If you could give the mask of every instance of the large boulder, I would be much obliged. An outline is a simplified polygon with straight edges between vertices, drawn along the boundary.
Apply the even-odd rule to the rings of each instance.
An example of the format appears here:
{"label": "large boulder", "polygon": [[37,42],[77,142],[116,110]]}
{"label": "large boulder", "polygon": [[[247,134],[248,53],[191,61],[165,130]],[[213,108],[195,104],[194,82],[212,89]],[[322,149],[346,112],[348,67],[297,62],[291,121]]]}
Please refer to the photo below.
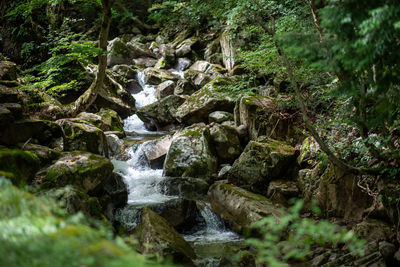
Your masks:
{"label": "large boulder", "polygon": [[66,119],[62,119],[57,121],[57,122],[62,128],[65,136],[64,141],[64,147],[65,151],[73,151],[77,150],[86,151],[105,156],[108,156],[108,147],[106,138],[104,132],[98,128],[84,123],[76,122],[72,120]]}
{"label": "large boulder", "polygon": [[145,80],[144,80],[146,84],[157,85],[168,80],[177,80],[180,78],[171,74],[169,71],[161,69],[152,68],[148,68],[144,70],[145,76]]}
{"label": "large boulder", "polygon": [[174,196],[179,196],[186,199],[197,200],[201,200],[206,198],[209,187],[208,182],[203,179],[199,178],[183,177],[166,177],[161,183],[162,192],[167,195]]}
{"label": "large boulder", "polygon": [[187,39],[180,43],[176,48],[176,56],[181,57],[188,55],[191,51],[192,51],[191,46],[197,42],[197,39],[194,37]]}
{"label": "large boulder", "polygon": [[232,112],[234,107],[234,102],[228,97],[222,95],[215,91],[215,86],[220,82],[218,78],[206,85],[201,89],[190,96],[185,101],[177,110],[176,114],[177,120],[183,123],[187,124],[191,124],[199,122],[207,122],[209,114],[215,111],[225,111]]}
{"label": "large boulder", "polygon": [[138,117],[143,121],[148,128],[154,128],[154,125],[158,129],[162,129],[163,127],[177,123],[177,121],[175,117],[176,111],[181,104],[185,101],[182,97],[174,95],[170,95],[156,102],[141,108],[137,112]]}
{"label": "large boulder", "polygon": [[212,210],[216,213],[220,215],[222,219],[226,220],[230,225],[234,231],[242,233],[248,231],[252,223],[254,223],[267,216],[271,215],[278,219],[285,215],[284,211],[275,205],[264,196],[252,193],[241,188],[229,184],[215,183],[209,189],[209,194]]}
{"label": "large boulder", "polygon": [[294,118],[284,111],[280,110],[279,105],[283,106],[289,103],[290,99],[283,98],[279,100],[261,96],[245,96],[238,101],[234,111],[236,126],[243,125],[247,128],[250,139],[254,141],[257,137],[265,135],[275,139],[288,141],[292,144],[298,143],[296,131],[294,127],[292,127]]}
{"label": "large boulder", "polygon": [[63,187],[67,185],[71,185],[75,188],[83,192],[87,193],[93,190],[110,178],[114,167],[110,160],[104,157],[92,153],[76,151],[66,153],[52,165],[36,174],[36,181],[41,184],[43,188],[56,188]]}
{"label": "large boulder", "polygon": [[131,64],[134,58],[145,57],[155,57],[150,50],[149,50],[142,44],[133,40],[129,42],[124,42],[126,41],[118,37],[109,42],[107,49],[108,53],[107,58],[107,66],[111,66],[123,64],[127,64],[127,65]]}
{"label": "large boulder", "polygon": [[192,248],[174,228],[162,217],[150,209],[148,208],[144,208],[142,214],[142,221],[139,226],[135,228],[132,237],[139,241],[139,252],[146,254],[155,254],[159,258],[164,258],[167,256],[172,256],[173,262],[177,264],[184,264],[193,265],[192,259],[196,258],[195,252]]}
{"label": "large boulder", "polygon": [[23,110],[21,105],[17,103],[4,103],[0,104],[0,125],[3,126],[9,124],[14,121],[20,119],[22,119],[23,115]]}
{"label": "large boulder", "polygon": [[224,111],[216,111],[209,114],[209,123],[215,122],[217,123],[221,123],[225,121],[233,121],[234,117],[232,113]]}
{"label": "large boulder", "polygon": [[175,84],[175,82],[171,80],[168,80],[158,85],[156,91],[156,97],[159,99],[163,98],[170,95],[174,94]]}
{"label": "large boulder", "polygon": [[146,68],[150,67],[154,67],[157,63],[157,59],[148,57],[144,58],[138,58],[133,60],[134,63],[136,67]]}
{"label": "large boulder", "polygon": [[325,171],[320,180],[318,189],[316,191],[315,196],[322,211],[325,216],[330,217],[334,216],[337,217],[342,217],[348,221],[356,221],[361,219],[365,210],[371,206],[372,198],[366,193],[362,191],[358,184],[360,177],[343,172],[340,168],[331,164]]}
{"label": "large boulder", "polygon": [[233,161],[239,157],[242,150],[238,134],[235,128],[224,125],[214,124],[210,129],[212,143],[218,156],[218,160],[219,164],[224,163],[233,163]]}
{"label": "large boulder", "polygon": [[102,130],[103,131],[113,131],[124,132],[123,127],[123,123],[121,119],[118,115],[116,111],[109,109],[103,109],[103,108],[96,114],[85,112],[80,113],[76,118],[85,123],[96,127]]}
{"label": "large boulder", "polygon": [[196,90],[196,89],[192,84],[191,82],[186,79],[179,79],[176,84],[176,86],[174,89],[174,94],[177,95],[189,95],[193,94]]}
{"label": "large boulder", "polygon": [[20,143],[19,146],[22,150],[28,151],[34,154],[39,158],[41,166],[43,166],[47,164],[49,164],[53,161],[59,158],[61,154],[61,152],[54,149],[50,148],[49,147],[35,144],[27,143],[29,144],[24,144]]}
{"label": "large boulder", "polygon": [[164,164],[164,176],[177,177],[209,178],[216,173],[216,159],[212,151],[210,133],[208,127],[201,125],[193,125],[195,126],[188,127],[174,135],[173,139]]}
{"label": "large boulder", "polygon": [[28,141],[31,143],[45,145],[54,148],[61,146],[62,148],[62,141],[63,133],[61,127],[56,123],[51,121],[41,120],[19,120],[7,126],[2,128],[0,132],[0,144],[11,145],[15,145],[19,143],[24,143]]}
{"label": "large boulder", "polygon": [[14,185],[22,185],[29,184],[33,179],[35,174],[39,169],[40,165],[40,161],[38,157],[34,154],[28,151],[24,151],[15,149],[10,149],[0,146],[0,176],[4,176],[11,180]]}
{"label": "large boulder", "polygon": [[263,194],[267,191],[269,182],[274,180],[283,178],[286,172],[295,162],[296,153],[294,148],[284,142],[271,139],[265,137],[261,137],[254,141],[250,141],[238,159],[236,160],[227,174],[229,183],[231,183],[245,188],[254,192],[258,192]]}
{"label": "large boulder", "polygon": [[206,73],[190,69],[184,72],[184,75],[185,79],[189,81],[193,88],[194,88],[197,90],[204,86],[205,85],[213,79],[207,74]]}
{"label": "large boulder", "polygon": [[17,103],[22,104],[24,98],[23,94],[19,89],[7,87],[2,85],[0,85],[0,103]]}

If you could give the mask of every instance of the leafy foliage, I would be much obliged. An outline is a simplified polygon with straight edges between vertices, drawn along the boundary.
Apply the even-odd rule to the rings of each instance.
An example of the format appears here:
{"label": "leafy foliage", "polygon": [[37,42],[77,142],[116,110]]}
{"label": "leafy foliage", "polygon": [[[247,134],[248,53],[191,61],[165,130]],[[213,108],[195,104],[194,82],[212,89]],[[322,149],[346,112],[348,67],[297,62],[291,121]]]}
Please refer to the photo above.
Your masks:
{"label": "leafy foliage", "polygon": [[257,249],[257,261],[260,263],[265,263],[269,266],[289,266],[287,262],[291,260],[297,260],[304,261],[314,245],[318,245],[324,247],[336,247],[341,244],[346,244],[349,250],[356,255],[361,255],[364,253],[363,249],[365,241],[357,239],[352,232],[323,220],[319,221],[315,221],[310,218],[301,218],[300,214],[303,202],[298,200],[289,210],[287,215],[277,220],[274,216],[269,216],[253,224],[253,228],[257,229],[263,237],[261,239],[253,238],[246,241]]}

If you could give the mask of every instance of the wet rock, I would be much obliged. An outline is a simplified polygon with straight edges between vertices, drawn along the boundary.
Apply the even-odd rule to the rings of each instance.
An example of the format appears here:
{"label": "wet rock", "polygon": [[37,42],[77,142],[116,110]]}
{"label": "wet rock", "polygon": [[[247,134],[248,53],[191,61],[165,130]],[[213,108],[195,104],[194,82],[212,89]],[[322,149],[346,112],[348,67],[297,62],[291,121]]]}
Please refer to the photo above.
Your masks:
{"label": "wet rock", "polygon": [[36,181],[41,184],[42,188],[56,188],[63,187],[67,185],[71,185],[75,188],[85,193],[95,189],[98,186],[108,179],[109,179],[114,168],[110,160],[104,157],[88,152],[75,151],[66,153],[52,165],[36,174]]}
{"label": "wet rock", "polygon": [[206,198],[209,187],[208,182],[203,179],[198,178],[184,177],[167,177],[160,183],[163,189],[163,193],[167,195],[174,196],[178,196],[182,197],[186,199],[196,200],[200,200]]}
{"label": "wet rock", "polygon": [[23,115],[23,110],[21,105],[17,103],[3,103],[1,104],[0,105],[0,125],[5,125],[9,124],[15,120],[22,119]]}
{"label": "wet rock", "polygon": [[123,151],[123,147],[124,147],[123,143],[119,138],[117,135],[110,133],[106,134],[105,134],[108,147],[109,156],[113,157],[119,154]]}
{"label": "wet rock", "polygon": [[154,211],[162,217],[167,220],[170,225],[176,229],[180,229],[191,228],[195,224],[197,215],[198,215],[196,203],[195,201],[181,198],[175,198],[177,199],[172,199],[161,204],[155,206],[149,207]]}
{"label": "wet rock", "polygon": [[158,130],[166,126],[177,123],[175,116],[177,108],[185,101],[181,96],[171,95],[163,98],[156,102],[141,108],[137,112],[138,117],[144,122],[147,127],[151,129],[153,124]]}
{"label": "wet rock", "polygon": [[0,146],[0,176],[4,176],[12,181],[14,185],[20,186],[28,184],[33,180],[35,173],[39,170],[40,166],[40,160],[36,155],[31,152],[14,149],[10,149]]}
{"label": "wet rock", "polygon": [[17,65],[14,63],[9,61],[3,60],[1,61],[0,62],[0,80],[6,80],[13,81],[17,79]]}
{"label": "wet rock", "polygon": [[209,114],[209,123],[215,122],[217,123],[221,123],[225,121],[231,121],[235,118],[233,118],[233,114],[229,112],[223,111],[216,111]]}
{"label": "wet rock", "polygon": [[177,133],[174,136],[164,164],[164,176],[175,177],[183,177],[208,178],[216,173],[216,159],[213,153],[212,153],[210,133],[208,127],[200,125],[193,125],[195,126],[188,127]]}
{"label": "wet rock", "polygon": [[238,135],[235,129],[231,127],[217,124],[215,124],[210,128],[210,132],[212,143],[218,157],[218,163],[231,163],[240,156],[242,149]]}
{"label": "wet rock", "polygon": [[156,169],[162,169],[168,151],[172,142],[172,137],[173,136],[169,135],[164,136],[164,137],[146,142],[143,146],[144,153],[149,164],[151,168]]}
{"label": "wet rock", "polygon": [[231,112],[233,111],[234,103],[229,97],[219,95],[215,90],[215,85],[218,84],[219,80],[216,80],[209,83],[186,99],[184,103],[178,108],[176,114],[177,120],[181,122],[189,125],[194,123],[201,122],[207,122],[209,114],[215,111],[224,111]]}
{"label": "wet rock", "polygon": [[132,237],[136,238],[139,242],[139,252],[146,254],[155,254],[159,258],[164,258],[167,256],[171,255],[174,263],[179,264],[186,264],[193,265],[192,259],[196,258],[194,251],[191,247],[167,221],[156,213],[148,208],[144,208],[142,214],[142,222],[134,231]]}
{"label": "wet rock", "polygon": [[352,221],[356,221],[361,219],[365,209],[371,206],[372,199],[357,186],[357,184],[359,177],[351,174],[346,174],[339,168],[331,164],[325,171],[321,178],[316,194],[319,206],[325,216],[343,217],[345,220]]}
{"label": "wet rock", "polygon": [[179,79],[175,88],[174,89],[174,94],[177,95],[190,95],[196,91],[195,87],[189,81],[185,79]]}
{"label": "wet rock", "polygon": [[65,151],[76,151],[74,150],[86,151],[105,156],[108,156],[108,147],[107,143],[106,138],[103,131],[96,127],[86,124],[72,121],[68,119],[61,119],[56,122],[62,127],[64,134],[64,147]]}
{"label": "wet rock", "polygon": [[0,132],[0,144],[11,145],[15,145],[19,143],[24,143],[28,141],[31,143],[44,145],[48,146],[52,148],[56,148],[58,144],[58,139],[62,139],[63,133],[61,127],[56,123],[51,121],[41,120],[19,120],[7,126],[2,128]]}
{"label": "wet rock", "polygon": [[127,91],[131,94],[136,94],[142,91],[143,89],[138,81],[134,79],[130,79],[125,83],[125,87]]}
{"label": "wet rock", "polygon": [[254,192],[265,193],[267,190],[269,182],[278,179],[282,179],[288,169],[294,164],[296,155],[295,149],[284,142],[271,139],[264,137],[260,137],[255,141],[251,141],[246,147],[240,157],[236,160],[227,174],[229,183],[244,187],[245,188]]}
{"label": "wet rock", "polygon": [[278,219],[285,215],[284,211],[277,207],[265,197],[257,194],[252,193],[241,188],[229,184],[215,183],[210,187],[209,192],[211,207],[214,212],[220,215],[222,219],[226,220],[235,232],[244,232],[249,230],[251,224],[267,216],[271,215]]}
{"label": "wet rock", "polygon": [[170,95],[174,94],[175,84],[175,82],[170,80],[168,80],[158,85],[156,91],[156,97],[159,99],[163,98]]}

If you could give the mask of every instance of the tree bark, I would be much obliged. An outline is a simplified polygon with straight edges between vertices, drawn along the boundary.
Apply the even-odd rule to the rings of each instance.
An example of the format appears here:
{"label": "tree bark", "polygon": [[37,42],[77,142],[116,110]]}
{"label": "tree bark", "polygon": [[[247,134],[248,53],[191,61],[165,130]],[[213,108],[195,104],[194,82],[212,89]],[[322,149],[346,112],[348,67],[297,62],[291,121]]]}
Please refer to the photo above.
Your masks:
{"label": "tree bark", "polygon": [[75,102],[72,107],[71,112],[71,116],[74,117],[80,113],[88,109],[93,103],[96,99],[99,92],[103,85],[106,73],[107,61],[107,52],[108,38],[111,20],[111,7],[114,0],[101,0],[102,4],[103,14],[102,22],[99,37],[99,47],[101,51],[98,57],[98,69],[97,74],[95,79],[90,86]]}

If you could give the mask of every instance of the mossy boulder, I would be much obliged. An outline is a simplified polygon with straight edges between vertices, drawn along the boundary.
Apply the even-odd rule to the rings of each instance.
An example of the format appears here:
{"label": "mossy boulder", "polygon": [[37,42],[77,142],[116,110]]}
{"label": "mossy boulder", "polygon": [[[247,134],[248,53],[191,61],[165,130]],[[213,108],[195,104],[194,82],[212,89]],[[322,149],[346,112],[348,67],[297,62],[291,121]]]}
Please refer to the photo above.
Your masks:
{"label": "mossy boulder", "polygon": [[9,61],[3,60],[1,61],[0,62],[0,80],[6,80],[13,81],[17,79],[17,64]]}
{"label": "mossy boulder", "polygon": [[327,217],[341,217],[348,221],[357,221],[361,219],[365,210],[371,206],[372,202],[372,198],[367,193],[363,192],[359,186],[357,185],[360,178],[355,175],[343,172],[340,168],[330,164],[323,174],[320,179],[319,186],[315,193],[315,197],[322,212]]}
{"label": "mossy boulder", "polygon": [[284,142],[271,139],[265,137],[261,137],[254,141],[250,141],[238,159],[236,160],[227,174],[229,183],[237,185],[252,191],[264,194],[267,190],[270,181],[283,178],[287,170],[291,168],[295,163],[296,153],[294,148]]}
{"label": "mossy boulder", "polygon": [[14,121],[15,120],[22,119],[23,115],[23,109],[21,105],[17,103],[3,103],[1,104],[0,105],[0,125],[6,125]]}
{"label": "mossy boulder", "polygon": [[176,50],[176,56],[181,57],[188,55],[191,51],[192,51],[191,46],[197,42],[197,39],[194,37],[187,39],[182,42],[181,43],[177,45]]}
{"label": "mossy boulder", "polygon": [[242,149],[239,138],[238,134],[235,128],[224,125],[214,124],[210,129],[211,141],[218,157],[219,164],[224,163],[233,163],[235,159],[239,157],[242,151]]}
{"label": "mossy boulder", "polygon": [[103,108],[96,114],[102,117],[102,126],[98,128],[104,131],[116,131],[120,132],[124,132],[123,126],[124,128],[123,122],[117,112],[111,109],[105,109]]}
{"label": "mossy boulder", "polygon": [[187,199],[196,200],[201,200],[206,198],[209,187],[209,183],[203,179],[199,178],[185,177],[167,177],[161,182],[162,190],[163,194],[174,196],[178,195],[183,198]]}
{"label": "mossy boulder", "polygon": [[131,238],[136,238],[139,242],[139,252],[146,254],[155,254],[159,258],[164,258],[168,256],[172,256],[173,262],[177,264],[184,264],[193,265],[192,259],[196,258],[195,252],[192,248],[174,228],[162,217],[150,209],[148,208],[144,208],[142,214],[142,221],[138,227],[136,227]]}
{"label": "mossy boulder", "polygon": [[159,99],[163,98],[170,95],[174,94],[175,84],[175,82],[170,80],[168,80],[158,85],[156,91],[156,97]]}
{"label": "mossy boulder", "polygon": [[52,165],[38,173],[36,178],[37,182],[41,184],[43,188],[56,188],[63,187],[67,185],[71,185],[75,188],[86,193],[93,190],[110,178],[113,168],[111,161],[104,157],[88,152],[75,151],[66,153]]}
{"label": "mossy boulder", "polygon": [[28,151],[24,151],[16,149],[11,149],[0,146],[0,176],[4,176],[8,178],[12,181],[14,185],[20,186],[23,185],[28,184],[33,180],[35,173],[39,170],[40,166],[40,161],[38,157],[34,154]]}
{"label": "mossy boulder", "polygon": [[127,42],[122,38],[117,37],[109,42],[107,49],[108,53],[107,58],[107,65],[110,66],[125,64],[129,65],[132,64],[132,59],[140,57],[154,57],[150,50],[147,49],[146,46],[138,42],[134,41]]}
{"label": "mossy boulder", "polygon": [[232,113],[224,111],[215,111],[209,114],[209,123],[215,122],[217,123],[221,123],[227,121],[233,121],[234,119],[234,117]]}
{"label": "mossy boulder", "polygon": [[386,223],[382,221],[371,219],[367,219],[353,226],[352,231],[360,238],[365,239],[371,242],[378,240],[389,240],[393,235],[394,234],[390,226]]}
{"label": "mossy boulder", "polygon": [[83,123],[75,122],[71,120],[67,119],[61,119],[56,122],[62,127],[64,134],[65,138],[64,142],[65,148],[64,146],[65,151],[73,151],[77,150],[90,152],[105,156],[108,156],[108,147],[106,137],[103,131],[96,127]]}
{"label": "mossy boulder", "polygon": [[141,108],[137,112],[138,117],[142,120],[149,129],[155,128],[160,130],[164,127],[169,125],[178,123],[175,117],[176,112],[179,106],[185,101],[181,96],[171,95],[163,98],[156,102]]}
{"label": "mossy boulder", "polygon": [[189,69],[185,71],[184,74],[185,79],[189,81],[192,86],[197,90],[201,88],[213,79],[207,74],[203,72],[195,70]]}
{"label": "mossy boulder", "polygon": [[188,127],[177,133],[174,136],[164,164],[164,176],[175,177],[181,177],[208,178],[216,173],[217,162],[212,150],[212,147],[209,129],[203,125],[193,125],[195,126]]}
{"label": "mossy boulder", "polygon": [[24,143],[28,141],[31,143],[45,145],[54,148],[59,146],[62,141],[63,133],[61,127],[56,123],[51,121],[41,120],[19,120],[7,126],[2,128],[0,132],[0,144],[11,145],[15,145],[19,143]]}
{"label": "mossy boulder", "polygon": [[297,162],[299,166],[304,167],[315,165],[316,161],[316,157],[319,150],[319,146],[315,139],[311,137],[306,137],[308,138],[305,138],[300,147],[300,153],[297,159]]}
{"label": "mossy boulder", "polygon": [[168,80],[178,80],[178,77],[176,77],[166,70],[153,68],[148,68],[144,70],[145,74],[145,81],[147,84],[158,85]]}
{"label": "mossy boulder", "polygon": [[209,192],[211,207],[214,212],[220,215],[222,219],[226,220],[235,232],[243,233],[249,230],[252,223],[256,222],[265,217],[271,215],[278,219],[284,216],[285,212],[280,207],[275,205],[264,196],[252,193],[242,188],[233,185],[220,183],[215,183],[210,187]]}
{"label": "mossy boulder", "polygon": [[215,87],[221,80],[217,79],[209,83],[186,99],[184,103],[178,108],[176,114],[177,120],[181,122],[189,125],[194,123],[201,122],[207,122],[209,114],[215,111],[223,111],[232,112],[235,104],[234,104],[233,100],[226,96],[221,95],[216,91]]}
{"label": "mossy boulder", "polygon": [[2,85],[0,85],[0,103],[17,103],[22,104],[23,100],[23,94],[19,89],[7,87]]}
{"label": "mossy boulder", "polygon": [[190,95],[194,93],[198,88],[195,88],[195,86],[193,86],[191,82],[186,79],[179,79],[175,88],[174,89],[174,94],[177,95]]}
{"label": "mossy boulder", "polygon": [[43,166],[47,164],[49,164],[53,161],[57,159],[61,156],[61,152],[55,149],[52,149],[46,146],[28,143],[29,144],[22,144],[22,143],[18,145],[20,146],[22,150],[28,151],[34,154],[38,157],[40,161],[40,165]]}

